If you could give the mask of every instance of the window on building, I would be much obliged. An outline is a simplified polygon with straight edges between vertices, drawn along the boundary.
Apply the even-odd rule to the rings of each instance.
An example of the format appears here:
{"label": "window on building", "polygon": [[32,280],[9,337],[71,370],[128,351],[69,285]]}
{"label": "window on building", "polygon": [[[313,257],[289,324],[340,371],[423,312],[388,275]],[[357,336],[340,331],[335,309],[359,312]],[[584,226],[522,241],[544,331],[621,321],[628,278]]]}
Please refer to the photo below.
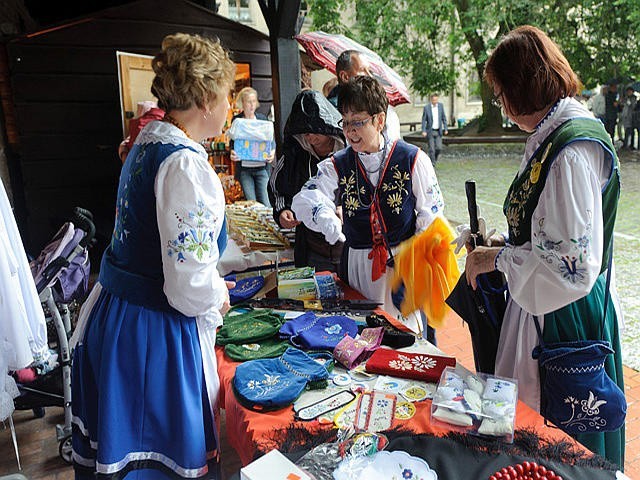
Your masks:
{"label": "window on building", "polygon": [[249,6],[249,0],[228,0],[229,12],[229,18],[235,21],[242,22],[251,22],[251,16]]}
{"label": "window on building", "polygon": [[481,91],[482,86],[478,74],[475,70],[472,70],[469,75],[468,79],[467,90],[467,103],[478,103],[482,102]]}

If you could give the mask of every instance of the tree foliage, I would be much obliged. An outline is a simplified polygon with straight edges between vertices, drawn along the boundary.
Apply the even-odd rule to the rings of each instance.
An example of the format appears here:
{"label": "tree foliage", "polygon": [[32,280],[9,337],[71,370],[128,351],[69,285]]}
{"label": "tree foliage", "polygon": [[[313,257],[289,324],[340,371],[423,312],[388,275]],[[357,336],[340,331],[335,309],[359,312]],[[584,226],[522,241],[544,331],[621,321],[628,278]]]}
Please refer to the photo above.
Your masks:
{"label": "tree foliage", "polygon": [[[637,0],[578,0],[571,2],[560,0],[312,0],[308,2],[314,30],[345,34],[376,52],[391,66],[411,80],[412,90],[423,95],[436,91],[451,91],[465,68],[471,65],[481,79],[487,57],[503,35],[519,25],[532,24],[547,32],[560,46],[587,88],[592,88],[613,78],[628,81],[640,74],[640,10],[637,6]],[[501,123],[500,113],[490,102],[492,93],[483,81],[482,90],[484,124],[496,126]]]}

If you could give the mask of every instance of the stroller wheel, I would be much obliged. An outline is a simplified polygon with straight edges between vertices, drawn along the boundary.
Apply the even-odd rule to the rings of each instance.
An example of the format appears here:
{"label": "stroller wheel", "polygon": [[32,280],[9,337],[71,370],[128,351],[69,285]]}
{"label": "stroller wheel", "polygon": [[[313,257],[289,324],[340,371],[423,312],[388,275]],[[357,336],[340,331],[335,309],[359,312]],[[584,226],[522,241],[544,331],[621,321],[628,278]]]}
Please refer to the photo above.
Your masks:
{"label": "stroller wheel", "polygon": [[73,463],[72,456],[72,435],[67,435],[60,441],[59,446],[59,455],[66,463],[71,464]]}
{"label": "stroller wheel", "polygon": [[39,418],[40,418],[44,417],[46,412],[44,407],[36,407],[32,409],[34,416],[34,417]]}

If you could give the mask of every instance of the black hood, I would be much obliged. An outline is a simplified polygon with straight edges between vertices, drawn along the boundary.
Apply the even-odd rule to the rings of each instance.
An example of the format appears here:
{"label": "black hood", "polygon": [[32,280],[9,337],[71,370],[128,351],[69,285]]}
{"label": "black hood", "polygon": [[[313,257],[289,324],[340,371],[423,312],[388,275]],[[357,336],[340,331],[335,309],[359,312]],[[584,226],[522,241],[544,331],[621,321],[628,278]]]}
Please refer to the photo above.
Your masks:
{"label": "black hood", "polygon": [[341,116],[337,110],[320,92],[312,90],[305,90],[299,94],[295,99],[292,106],[291,112],[287,120],[284,131],[284,136],[312,133],[338,137],[343,138],[342,130],[338,125]]}

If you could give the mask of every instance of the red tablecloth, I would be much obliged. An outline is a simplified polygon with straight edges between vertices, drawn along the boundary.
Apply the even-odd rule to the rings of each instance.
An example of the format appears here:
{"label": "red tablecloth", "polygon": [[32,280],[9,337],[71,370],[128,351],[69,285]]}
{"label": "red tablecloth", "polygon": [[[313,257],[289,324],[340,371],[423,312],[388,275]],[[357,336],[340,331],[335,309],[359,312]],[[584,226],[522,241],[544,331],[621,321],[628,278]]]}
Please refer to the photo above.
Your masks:
{"label": "red tablecloth", "polygon": [[[258,445],[263,452],[280,447],[272,441],[274,430],[283,429],[291,426],[304,428],[311,432],[331,429],[333,425],[323,425],[317,421],[303,422],[294,420],[292,407],[273,412],[260,413],[249,410],[240,405],[235,397],[232,387],[232,380],[238,364],[225,355],[222,347],[216,347],[216,351],[220,381],[220,408],[225,408],[227,437],[231,446],[235,449],[244,466],[253,461]],[[518,402],[516,417],[516,428],[534,427],[543,437],[567,440],[583,448],[561,430],[544,425],[544,419],[536,412],[522,402]],[[443,434],[450,431],[431,424],[430,419],[431,400],[415,403],[417,413],[409,420],[394,419],[393,426],[411,430],[417,433]],[[346,298],[361,298],[358,293],[344,286]]]}

